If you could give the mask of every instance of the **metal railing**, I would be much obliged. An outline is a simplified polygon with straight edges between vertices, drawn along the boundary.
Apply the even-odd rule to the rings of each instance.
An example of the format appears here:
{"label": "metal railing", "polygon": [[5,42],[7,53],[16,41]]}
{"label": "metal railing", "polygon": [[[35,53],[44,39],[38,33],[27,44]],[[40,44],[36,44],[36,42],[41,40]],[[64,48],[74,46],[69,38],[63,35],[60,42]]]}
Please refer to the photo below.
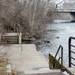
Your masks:
{"label": "metal railing", "polygon": [[63,47],[64,46],[60,45],[55,55],[55,60],[60,50],[61,52],[61,57],[60,55],[57,61],[59,62],[61,59],[61,63],[60,63],[63,67]]}
{"label": "metal railing", "polygon": [[75,54],[75,50],[74,52],[72,48],[75,48],[75,45],[72,44],[72,40],[75,40],[75,37],[70,37],[69,40],[68,45],[69,43],[69,48],[68,46],[69,50],[69,67],[75,66],[75,64],[71,61],[74,60],[75,60],[75,58],[71,55],[74,54]]}
{"label": "metal railing", "polygon": [[[63,69],[63,47],[60,45],[54,57],[53,55],[49,53],[49,68],[52,69]],[[57,60],[57,57],[58,55],[61,50],[60,56],[59,56]]]}

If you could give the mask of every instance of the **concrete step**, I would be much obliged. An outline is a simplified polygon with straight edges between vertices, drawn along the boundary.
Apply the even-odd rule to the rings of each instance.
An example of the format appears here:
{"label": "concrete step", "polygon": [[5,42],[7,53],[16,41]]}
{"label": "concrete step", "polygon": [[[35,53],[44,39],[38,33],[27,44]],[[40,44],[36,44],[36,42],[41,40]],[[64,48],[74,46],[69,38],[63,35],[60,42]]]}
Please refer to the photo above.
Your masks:
{"label": "concrete step", "polygon": [[29,74],[19,73],[16,75],[64,75],[66,74],[58,73],[42,73],[38,74],[40,73],[34,74]]}
{"label": "concrete step", "polygon": [[75,67],[70,67],[72,68],[67,67],[68,70],[74,75],[75,75]]}
{"label": "concrete step", "polygon": [[36,70],[26,71],[25,73],[19,72],[18,71],[18,75],[66,75],[62,73],[61,70],[51,70],[48,68],[41,68],[43,69]]}

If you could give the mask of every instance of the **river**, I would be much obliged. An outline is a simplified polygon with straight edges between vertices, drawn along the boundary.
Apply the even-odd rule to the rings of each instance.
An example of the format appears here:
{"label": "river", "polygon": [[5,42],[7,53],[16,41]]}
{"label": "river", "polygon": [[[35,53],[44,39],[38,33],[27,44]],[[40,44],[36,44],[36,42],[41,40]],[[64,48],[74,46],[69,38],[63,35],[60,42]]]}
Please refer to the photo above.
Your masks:
{"label": "river", "polygon": [[[53,53],[55,55],[56,52],[60,44],[61,45],[63,46],[64,54],[64,64],[67,65],[68,65],[68,41],[69,37],[73,36],[74,38],[75,36],[75,23],[56,23],[52,24],[49,24],[47,29],[46,40],[50,41],[49,42],[48,44],[44,43],[42,43],[46,45],[42,45],[41,43],[41,51],[47,58],[49,53]],[[59,55],[60,57],[60,54]]]}

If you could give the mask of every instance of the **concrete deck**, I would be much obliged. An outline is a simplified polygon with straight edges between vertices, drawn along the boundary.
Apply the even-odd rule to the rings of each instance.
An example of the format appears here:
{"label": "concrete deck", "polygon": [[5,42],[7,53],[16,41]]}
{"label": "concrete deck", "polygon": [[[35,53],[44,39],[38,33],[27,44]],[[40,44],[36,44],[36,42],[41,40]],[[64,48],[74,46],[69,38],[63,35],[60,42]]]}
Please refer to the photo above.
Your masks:
{"label": "concrete deck", "polygon": [[72,68],[69,67],[65,67],[74,75],[75,75],[75,67],[70,67]]}
{"label": "concrete deck", "polygon": [[[15,70],[21,71],[25,71],[23,72],[28,71],[33,69],[34,71],[34,69],[47,68],[48,66],[48,64],[43,56],[38,53],[37,53],[35,45],[29,45],[25,44],[27,45],[20,45],[22,46],[18,45],[11,45],[9,48],[8,54],[9,62],[13,65],[15,65],[13,66],[17,69]],[[41,58],[40,59],[40,57],[41,57]]]}
{"label": "concrete deck", "polygon": [[23,45],[15,44],[11,44],[13,45],[0,46],[0,48],[2,48],[1,54],[4,53],[8,54],[7,55],[7,57],[9,61],[8,61],[11,66],[11,69],[15,69],[18,73],[17,75],[39,75],[37,74],[42,75],[64,75],[59,71],[61,70],[50,70],[49,67],[48,63],[44,57],[40,52],[37,52],[35,45],[31,44],[21,44]]}

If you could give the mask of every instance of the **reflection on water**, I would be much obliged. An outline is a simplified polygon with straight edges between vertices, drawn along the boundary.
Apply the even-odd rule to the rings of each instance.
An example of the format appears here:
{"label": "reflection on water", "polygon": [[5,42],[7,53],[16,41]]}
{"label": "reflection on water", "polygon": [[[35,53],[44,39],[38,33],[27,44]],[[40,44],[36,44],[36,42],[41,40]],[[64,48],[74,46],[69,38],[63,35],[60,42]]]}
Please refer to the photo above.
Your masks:
{"label": "reflection on water", "polygon": [[68,64],[68,40],[70,36],[71,36],[75,37],[75,23],[60,23],[58,24],[49,24],[48,28],[47,29],[48,31],[46,36],[46,40],[50,41],[50,43],[46,45],[46,43],[44,48],[43,46],[41,51],[44,53],[45,56],[48,56],[48,53],[53,52],[51,53],[55,54],[60,44],[61,45],[64,47],[64,63],[67,64]]}

